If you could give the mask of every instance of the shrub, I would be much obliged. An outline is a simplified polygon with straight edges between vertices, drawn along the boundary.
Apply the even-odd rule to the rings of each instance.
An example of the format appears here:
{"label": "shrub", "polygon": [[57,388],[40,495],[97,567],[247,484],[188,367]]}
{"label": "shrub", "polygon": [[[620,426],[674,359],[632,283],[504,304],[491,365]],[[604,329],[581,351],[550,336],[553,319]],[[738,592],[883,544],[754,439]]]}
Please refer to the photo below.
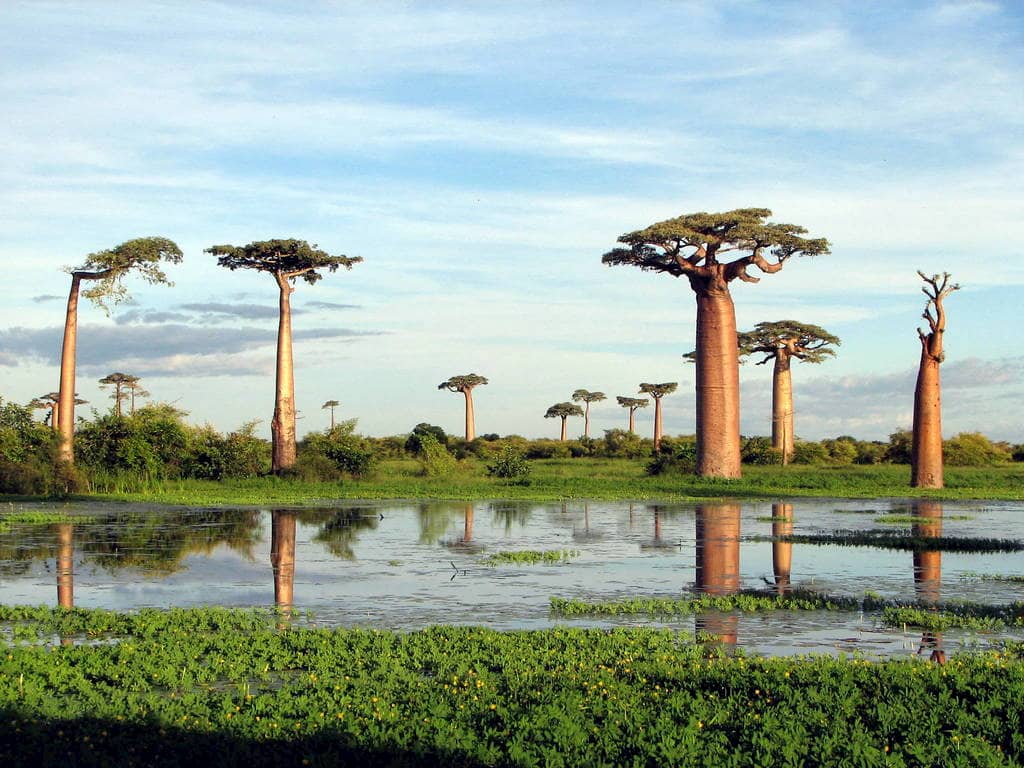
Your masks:
{"label": "shrub", "polygon": [[429,477],[443,477],[452,473],[456,466],[456,459],[431,433],[425,433],[418,436],[419,450],[417,454],[421,467],[421,475]]}
{"label": "shrub", "polygon": [[889,435],[889,443],[885,455],[886,460],[893,463],[902,464],[909,464],[911,461],[911,455],[912,433],[908,430],[900,430]]}
{"label": "shrub", "polygon": [[507,444],[492,463],[487,465],[486,469],[489,476],[507,480],[516,485],[528,485],[531,466],[522,454]]}
{"label": "shrub", "polygon": [[851,439],[837,438],[830,440],[822,440],[821,444],[828,454],[828,459],[831,463],[840,464],[849,464],[853,463],[858,455],[858,449],[855,441]]}
{"label": "shrub", "polygon": [[[316,432],[306,435],[301,446],[300,455],[309,454],[320,457],[332,463],[335,477],[344,474],[352,476],[362,476],[369,472],[374,462],[373,448],[367,441],[354,433],[357,420],[351,419],[339,423],[334,427],[323,432]],[[322,474],[326,469],[322,461],[314,461],[311,457],[308,461],[310,467]]]}
{"label": "shrub", "polygon": [[673,472],[685,474],[693,474],[696,469],[696,440],[692,437],[671,438],[663,437],[658,451],[646,467],[646,472],[650,475],[658,475]]}
{"label": "shrub", "polygon": [[771,438],[758,436],[745,439],[741,447],[741,462],[756,465],[782,465],[782,452],[772,447]]}
{"label": "shrub", "polygon": [[854,459],[854,463],[860,465],[872,465],[882,463],[886,461],[887,453],[887,444],[875,441],[871,442],[861,441],[856,444],[856,455]]}
{"label": "shrub", "polygon": [[526,449],[525,456],[528,459],[539,459],[568,458],[572,455],[570,449],[566,442],[546,439],[537,439],[529,442]]}
{"label": "shrub", "polygon": [[448,436],[441,427],[427,423],[419,423],[414,428],[406,440],[404,447],[407,453],[413,455],[420,454],[421,438],[426,435],[432,436],[436,442],[443,446],[447,447],[448,443]]}
{"label": "shrub", "polygon": [[805,464],[805,465],[826,463],[829,459],[829,455],[825,448],[818,442],[808,441],[796,441],[793,454],[791,458],[791,463],[796,464]]}
{"label": "shrub", "polygon": [[604,455],[610,458],[636,458],[649,455],[653,452],[653,441],[643,439],[631,431],[620,429],[605,430],[602,449]]}
{"label": "shrub", "polygon": [[943,443],[944,462],[952,466],[989,466],[1007,461],[1011,458],[1009,452],[993,443],[981,433],[961,433]]}

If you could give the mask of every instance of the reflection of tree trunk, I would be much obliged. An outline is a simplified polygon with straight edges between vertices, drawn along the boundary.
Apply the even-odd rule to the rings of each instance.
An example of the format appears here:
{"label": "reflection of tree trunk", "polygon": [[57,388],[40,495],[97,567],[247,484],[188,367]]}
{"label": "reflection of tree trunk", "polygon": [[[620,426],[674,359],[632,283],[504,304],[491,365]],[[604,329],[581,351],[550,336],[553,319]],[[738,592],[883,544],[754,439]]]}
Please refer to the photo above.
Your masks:
{"label": "reflection of tree trunk", "polygon": [[654,513],[654,542],[660,542],[661,540],[662,527],[660,515],[660,511],[656,506]]}
{"label": "reflection of tree trunk", "polygon": [[791,583],[792,543],[779,541],[777,539],[784,536],[791,536],[793,532],[792,505],[783,503],[773,503],[772,508],[772,530],[773,542],[772,546],[773,564],[773,572],[777,589],[780,594],[788,593]]}
{"label": "reflection of tree trunk", "polygon": [[272,437],[272,472],[278,473],[293,466],[296,460],[296,455],[294,375],[290,307],[290,295],[293,290],[286,277],[278,273],[276,277],[279,287],[279,327],[278,331],[275,397],[275,408],[271,425]]}
{"label": "reflection of tree trunk", "polygon": [[[936,605],[940,601],[941,587],[941,550],[914,552],[913,560],[915,591],[918,601],[924,604]],[[943,506],[941,502],[927,501],[913,502],[912,514],[920,520],[912,526],[912,535],[926,537],[938,537],[942,535],[942,522]],[[942,633],[927,631],[922,634],[921,651],[931,650],[930,659],[943,665],[946,661]]]}
{"label": "reflection of tree trunk", "polygon": [[57,582],[57,599],[59,607],[69,609],[74,608],[73,527],[72,523],[60,523],[55,526],[57,539],[57,556],[56,560]]}
{"label": "reflection of tree trunk", "polygon": [[794,450],[793,406],[791,376],[791,356],[784,348],[776,351],[773,373],[772,432],[772,447],[781,452],[783,464],[788,464]]}
{"label": "reflection of tree trunk", "polygon": [[697,475],[705,477],[737,478],[741,476],[739,433],[739,386],[737,337],[734,304],[725,285],[718,289],[697,289],[696,387]]}
{"label": "reflection of tree trunk", "polygon": [[275,604],[287,614],[293,604],[293,595],[295,568],[296,530],[296,513],[287,511],[272,511],[272,522],[271,561],[273,570],[274,580]]}
{"label": "reflection of tree trunk", "polygon": [[67,306],[60,366],[60,377],[57,424],[60,434],[58,457],[60,461],[70,463],[74,462],[73,441],[75,391],[77,327],[77,310],[81,278],[75,273],[72,280]]}
{"label": "reflection of tree trunk", "polygon": [[931,355],[926,345],[922,352],[914,399],[914,420],[911,457],[912,469],[911,485],[915,487],[934,488],[944,488],[941,416],[941,392],[940,361]]}
{"label": "reflection of tree trunk", "polygon": [[662,411],[662,397],[658,396],[654,396],[655,409],[654,422],[654,450],[657,451],[660,447],[663,432]]}
{"label": "reflection of tree trunk", "polygon": [[465,437],[466,441],[471,441],[475,439],[475,418],[474,407],[471,388],[467,387],[462,390],[465,397]]}
{"label": "reflection of tree trunk", "polygon": [[561,426],[560,441],[566,441],[567,437],[567,416],[561,416]]}
{"label": "reflection of tree trunk", "polygon": [[[711,595],[731,595],[739,592],[739,581],[740,504],[706,504],[696,506],[696,587],[699,592]],[[733,645],[737,642],[738,616],[734,613],[706,613],[697,615],[696,626],[697,632],[705,632],[718,636],[722,643]]]}
{"label": "reflection of tree trunk", "polygon": [[474,508],[472,504],[466,504],[464,511],[464,532],[463,541],[468,542],[472,541],[473,534],[474,514]]}

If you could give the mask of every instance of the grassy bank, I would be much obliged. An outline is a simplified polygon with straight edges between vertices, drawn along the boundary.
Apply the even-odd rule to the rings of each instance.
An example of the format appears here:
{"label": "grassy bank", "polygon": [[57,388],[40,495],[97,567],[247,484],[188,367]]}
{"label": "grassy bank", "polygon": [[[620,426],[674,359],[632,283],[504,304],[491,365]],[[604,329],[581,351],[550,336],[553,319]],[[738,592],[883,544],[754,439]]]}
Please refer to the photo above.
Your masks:
{"label": "grassy bank", "polygon": [[756,659],[724,656],[670,631],[635,629],[610,631],[565,629],[504,633],[478,628],[437,628],[411,633],[276,628],[273,615],[211,609],[115,615],[107,612],[3,609],[4,624],[16,618],[21,638],[51,632],[83,638],[116,631],[122,642],[43,646],[7,642],[0,659],[0,757],[10,764],[125,765],[176,765],[216,759],[223,765],[333,765],[340,761],[394,765],[796,765],[807,764],[920,765],[1014,765],[1024,760],[1024,664],[1018,651],[953,657],[943,668],[920,661],[871,662],[829,659]]}
{"label": "grassy bank", "polygon": [[741,480],[700,479],[690,475],[647,476],[641,460],[580,458],[531,461],[532,471],[529,485],[510,484],[487,476],[483,463],[468,458],[445,477],[423,477],[418,462],[410,460],[385,461],[367,478],[337,482],[317,483],[267,478],[218,482],[202,481],[166,481],[142,491],[127,489],[116,493],[98,494],[88,497],[184,504],[296,504],[335,499],[381,499],[404,498],[448,500],[512,499],[542,502],[580,499],[614,501],[685,501],[722,498],[763,499],[794,497],[828,497],[851,498],[910,497],[945,499],[1024,499],[1024,463],[987,468],[952,468],[947,471],[947,488],[940,491],[909,488],[909,468],[903,465],[746,467]]}

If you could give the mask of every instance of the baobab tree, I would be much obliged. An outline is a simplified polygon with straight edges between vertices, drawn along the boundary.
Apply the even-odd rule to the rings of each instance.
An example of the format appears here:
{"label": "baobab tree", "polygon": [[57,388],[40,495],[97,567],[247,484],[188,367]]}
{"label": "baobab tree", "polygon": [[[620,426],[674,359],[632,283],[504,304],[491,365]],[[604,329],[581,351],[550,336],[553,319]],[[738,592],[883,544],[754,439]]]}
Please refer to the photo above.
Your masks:
{"label": "baobab tree", "polygon": [[941,390],[940,365],[944,360],[943,340],[946,324],[946,318],[943,302],[948,295],[960,288],[958,284],[949,282],[950,273],[928,276],[918,270],[919,277],[927,284],[921,288],[927,299],[922,317],[927,321],[929,328],[927,334],[918,327],[918,334],[922,349],[914,398],[913,431],[911,449],[911,487],[944,488],[941,418]]}
{"label": "baobab tree", "polygon": [[135,414],[135,401],[136,397],[150,397],[150,392],[143,388],[139,382],[139,377],[133,377],[134,381],[127,382],[125,386],[128,396],[131,416]]}
{"label": "baobab tree", "polygon": [[[696,394],[697,470],[698,475],[732,478],[740,476],[738,345],[736,339],[735,309],[728,285],[736,279],[754,283],[760,280],[747,272],[751,266],[767,274],[779,272],[791,256],[828,254],[828,240],[801,238],[807,230],[797,225],[767,222],[771,210],[751,208],[719,213],[694,213],[656,223],[644,229],[624,234],[617,239],[628,247],[612,249],[601,258],[607,265],[632,265],[648,271],[664,272],[676,277],[686,276],[697,302],[696,346]],[[731,261],[719,261],[722,254],[733,251],[747,252]]]}
{"label": "baobab tree", "polygon": [[585,402],[584,410],[585,426],[584,436],[589,438],[589,413],[590,403],[602,401],[606,399],[605,393],[597,391],[591,392],[585,389],[576,389],[570,398],[575,402]]}
{"label": "baobab tree", "polygon": [[635,413],[637,409],[647,407],[649,403],[648,398],[635,398],[620,396],[615,397],[619,405],[629,409],[629,432],[635,432]]}
{"label": "baobab tree", "polygon": [[322,405],[322,409],[330,409],[330,427],[332,431],[335,427],[335,408],[339,406],[340,402],[336,400],[328,400]]}
{"label": "baobab tree", "polygon": [[453,376],[438,385],[438,390],[446,390],[463,394],[465,399],[465,440],[470,441],[475,439],[475,418],[472,391],[475,387],[489,383],[486,377],[472,373],[470,374]]}
{"label": "baobab tree", "polygon": [[234,271],[238,269],[250,269],[271,274],[279,288],[279,322],[277,344],[274,416],[271,423],[272,441],[272,472],[278,473],[293,466],[296,460],[296,415],[290,298],[296,279],[301,278],[311,286],[322,278],[321,270],[335,272],[340,266],[348,269],[362,261],[362,257],[334,256],[303,240],[289,239],[274,239],[253,242],[245,246],[215,245],[204,250],[218,257],[218,265]]}
{"label": "baobab tree", "polygon": [[561,418],[561,425],[560,440],[564,442],[567,438],[567,430],[566,421],[569,416],[583,416],[584,412],[579,406],[571,402],[563,402],[550,406],[543,417],[548,418]]}
{"label": "baobab tree", "polygon": [[[29,407],[35,409],[46,409],[50,411],[49,416],[51,429],[58,432],[58,416],[59,392],[52,392],[34,399],[29,403]],[[87,404],[88,400],[78,398],[76,394],[74,401],[75,405]]]}
{"label": "baobab tree", "polygon": [[162,237],[147,237],[127,241],[113,248],[88,255],[81,266],[67,269],[72,279],[67,307],[61,355],[58,418],[60,437],[58,460],[69,464],[74,462],[73,443],[77,336],[77,312],[81,283],[95,281],[95,285],[80,293],[106,311],[108,302],[115,304],[128,300],[129,295],[122,281],[127,274],[134,271],[151,284],[172,285],[161,268],[161,262],[181,263],[183,253],[174,242]]}
{"label": "baobab tree", "polygon": [[790,320],[758,323],[753,330],[738,334],[738,350],[741,358],[759,353],[765,356],[756,364],[763,365],[773,360],[772,418],[771,435],[773,448],[781,453],[783,464],[787,464],[794,453],[794,417],[791,374],[791,363],[793,359],[816,364],[835,354],[834,346],[840,345],[840,339],[818,326]]}
{"label": "baobab tree", "polygon": [[654,448],[656,452],[659,449],[663,432],[663,427],[662,406],[661,401],[664,396],[673,392],[677,389],[678,382],[668,382],[659,384],[641,383],[639,391],[642,394],[649,394],[655,403],[654,430]]}
{"label": "baobab tree", "polygon": [[[105,389],[109,386],[114,386],[114,391],[110,397],[115,401],[115,413],[118,418],[122,417],[122,402],[129,396],[126,390],[129,386],[133,387],[138,384],[139,377],[119,372],[114,372],[98,380],[101,387]],[[132,404],[132,413],[134,413],[134,401]]]}

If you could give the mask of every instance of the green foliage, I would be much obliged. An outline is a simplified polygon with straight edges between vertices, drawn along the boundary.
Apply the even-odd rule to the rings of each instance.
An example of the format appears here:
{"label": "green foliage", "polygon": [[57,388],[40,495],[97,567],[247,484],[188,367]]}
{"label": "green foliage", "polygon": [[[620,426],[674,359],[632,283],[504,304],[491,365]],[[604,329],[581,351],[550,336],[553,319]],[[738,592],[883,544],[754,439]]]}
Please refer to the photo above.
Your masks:
{"label": "green foliage", "polygon": [[162,237],[148,237],[129,240],[111,249],[89,254],[81,267],[66,268],[68,272],[85,278],[96,284],[82,292],[83,296],[107,311],[109,302],[117,304],[129,299],[129,294],[121,281],[129,271],[134,271],[150,284],[172,285],[161,268],[161,262],[180,263],[183,257],[181,250],[173,241]]}
{"label": "green foliage", "polygon": [[182,476],[200,479],[219,480],[227,478],[248,478],[266,474],[270,467],[270,443],[255,436],[255,429],[259,422],[254,420],[241,426],[238,430],[222,435],[210,426],[194,428],[190,431],[188,453],[183,463]]}
{"label": "green foliage", "polygon": [[[371,471],[374,461],[373,447],[363,438],[355,434],[356,418],[337,423],[333,429],[310,433],[306,436],[299,447],[299,459],[309,461],[315,458],[326,460],[333,469],[334,478],[343,476],[358,477],[365,475]],[[334,479],[328,476],[319,479]]]}
{"label": "green foliage", "polygon": [[762,354],[766,357],[757,364],[762,364],[777,357],[785,349],[790,356],[804,362],[821,363],[828,357],[835,355],[834,346],[840,345],[840,339],[819,326],[802,323],[792,320],[757,323],[752,331],[738,333],[737,338],[740,356],[744,357],[754,354]]}
{"label": "green foliage", "polygon": [[502,479],[514,484],[525,485],[530,483],[529,479],[531,467],[523,454],[511,446],[506,445],[492,463],[488,464],[486,469],[488,476]]}
{"label": "green foliage", "polygon": [[420,475],[427,477],[446,477],[454,471],[457,465],[455,457],[428,431],[419,436],[419,448],[417,455],[420,466]]}
{"label": "green foliage", "polygon": [[469,391],[477,386],[484,385],[489,383],[487,378],[473,373],[470,374],[453,376],[438,385],[438,390],[447,390],[453,392],[462,392]]}
{"label": "green foliage", "polygon": [[218,257],[218,265],[233,271],[240,269],[252,269],[271,273],[292,280],[300,277],[309,284],[314,284],[322,278],[319,269],[334,272],[340,267],[351,269],[353,265],[362,261],[362,257],[333,256],[304,240],[290,239],[272,239],[272,240],[252,242],[245,246],[217,245],[209,247],[204,251]]}
{"label": "green foliage", "polygon": [[653,450],[653,440],[642,438],[630,431],[619,429],[605,430],[601,452],[607,458],[627,458],[631,459],[650,456]]}
{"label": "green foliage", "polygon": [[32,420],[32,409],[9,402],[4,402],[0,397],[0,492],[23,495],[50,495],[61,492],[62,484],[54,473],[54,459],[57,439],[51,429]]}
{"label": "green foliage", "polygon": [[144,481],[180,477],[189,439],[188,429],[181,420],[182,414],[171,407],[156,405],[146,405],[131,416],[121,417],[111,414],[97,417],[94,421],[81,423],[76,431],[76,453],[78,460],[90,470],[113,474],[124,473]]}
{"label": "green foliage", "polygon": [[694,474],[696,467],[697,453],[695,436],[674,438],[663,437],[658,451],[650,462],[645,467],[647,474],[654,476],[665,474]]}
{"label": "green foliage", "polygon": [[585,389],[577,389],[571,394],[571,399],[576,402],[584,402],[589,403],[602,401],[606,399],[605,393],[598,391],[594,391],[592,392]]}
{"label": "green foliage", "polygon": [[746,464],[761,465],[782,465],[782,452],[772,447],[771,439],[766,437],[758,436],[744,439],[741,445],[741,461]]}
{"label": "green foliage", "polygon": [[641,383],[639,389],[640,394],[649,394],[655,399],[659,399],[677,390],[678,382],[667,382],[665,383]]}
{"label": "green foliage", "polygon": [[539,459],[570,458],[571,452],[568,443],[557,440],[537,439],[529,442],[525,452],[525,457],[532,460]]}
{"label": "green foliage", "polygon": [[980,433],[976,432],[970,433],[961,433],[943,443],[943,453],[945,463],[950,466],[990,466],[1011,460],[1009,452],[997,445]]}
{"label": "green foliage", "polygon": [[442,445],[447,446],[449,438],[442,427],[425,423],[420,423],[415,426],[405,442],[404,450],[411,455],[416,455],[420,452],[421,446],[421,438],[425,435],[431,435],[436,441]]}
{"label": "green foliage", "polygon": [[827,459],[829,463],[838,464],[851,464],[857,459],[859,454],[857,440],[838,438],[822,440],[820,444],[827,454]]}
{"label": "green foliage", "polygon": [[[935,551],[980,553],[985,552],[1013,552],[1024,551],[1024,541],[1012,539],[960,536],[927,536],[882,529],[867,530],[838,530],[831,533],[801,534],[791,534],[777,537],[765,536],[751,536],[752,541],[782,541],[797,544],[867,547],[919,552]],[[918,519],[919,523],[927,519]]]}
{"label": "green foliage", "polygon": [[816,464],[823,464],[828,462],[830,457],[825,448],[820,444],[816,442],[799,440],[795,442],[793,454],[790,461],[794,464],[803,464],[807,465]]}
{"label": "green foliage", "polygon": [[899,430],[889,435],[889,442],[885,454],[886,461],[897,464],[911,464],[912,434],[909,430]]}
{"label": "green foliage", "polygon": [[578,550],[558,549],[560,550],[534,550],[500,551],[489,555],[482,560],[482,564],[489,566],[494,566],[510,564],[522,565],[551,564],[557,564],[566,562],[581,555]]}
{"label": "green foliage", "polygon": [[552,405],[548,408],[544,415],[545,418],[560,418],[564,419],[571,416],[583,416],[584,412],[581,407],[570,402],[563,402]]}

